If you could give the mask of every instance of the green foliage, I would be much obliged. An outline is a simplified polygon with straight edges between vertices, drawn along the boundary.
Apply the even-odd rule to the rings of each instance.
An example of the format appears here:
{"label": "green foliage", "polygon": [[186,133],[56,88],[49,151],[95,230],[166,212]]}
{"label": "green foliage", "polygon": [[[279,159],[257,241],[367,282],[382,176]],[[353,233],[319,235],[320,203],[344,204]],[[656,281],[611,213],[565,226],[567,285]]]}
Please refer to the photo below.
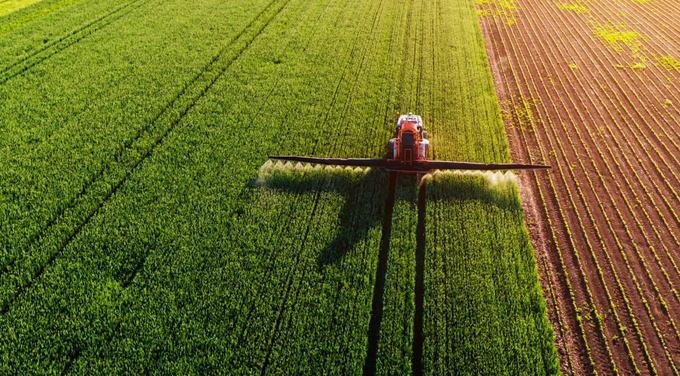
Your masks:
{"label": "green foliage", "polygon": [[425,299],[426,360],[425,367],[427,374],[526,374],[539,375],[559,373],[559,364],[553,345],[552,329],[545,314],[545,308],[528,234],[523,225],[523,217],[513,174],[468,174],[446,173],[434,175],[427,183],[427,194],[430,204],[427,209],[427,245],[425,281],[427,287]]}
{"label": "green foliage", "polygon": [[415,311],[415,286],[416,260],[415,252],[417,245],[416,236],[418,216],[417,207],[418,178],[414,176],[400,176],[397,182],[389,254],[380,342],[378,357],[377,373],[383,375],[408,374],[412,371],[414,317]]}
{"label": "green foliage", "polygon": [[590,9],[585,6],[580,2],[575,3],[577,4],[557,3],[556,6],[560,9],[574,11],[575,13],[580,14],[587,13],[591,11]]}
{"label": "green foliage", "polygon": [[[387,190],[387,174],[377,170],[331,169],[265,163],[268,155],[281,154],[350,157],[382,157],[394,126],[394,111],[413,111],[428,119],[437,159],[509,162],[509,154],[473,3],[459,1],[433,4],[404,1],[202,0],[186,2],[46,0],[0,19],[0,243],[0,374],[254,374],[359,374],[364,364]],[[401,178],[393,220],[378,365],[382,374],[409,373],[413,330],[415,182]],[[514,181],[499,194],[477,178],[454,183],[450,198],[440,201],[429,195],[428,208],[452,209],[451,216],[429,220],[428,231],[445,228],[450,237],[431,241],[437,246],[454,248],[470,234],[454,232],[461,215],[485,218],[508,211],[505,232],[524,234]],[[536,317],[521,313],[506,319],[527,334],[511,350],[516,361],[507,364],[508,353],[479,369],[512,371],[516,367],[535,369],[539,357],[552,366],[555,353],[546,352],[544,333],[550,330],[540,296],[506,296],[520,306],[533,305]],[[532,258],[514,258],[516,270],[529,271],[515,282],[516,291],[533,291],[537,282]],[[481,319],[465,328],[448,327],[454,340],[496,327]],[[487,291],[488,280],[473,278],[456,285],[459,292]],[[433,335],[426,342],[424,363],[433,370],[446,366],[434,361]],[[518,235],[498,243],[498,247],[529,250],[527,240]],[[450,314],[447,308],[426,300],[426,318]],[[475,234],[480,245],[493,243],[497,235],[491,228]],[[443,280],[427,277],[426,291],[441,291]],[[505,299],[497,309],[488,296],[476,296],[491,312],[505,308]],[[502,331],[491,343],[514,340],[513,334]],[[427,273],[443,273],[435,262],[426,264]],[[467,215],[458,210],[460,200],[471,210]],[[509,12],[514,2],[498,3]],[[478,355],[490,362],[486,347]]]}
{"label": "green foliage", "polygon": [[516,0],[476,0],[475,2],[478,6],[477,15],[481,17],[492,17],[501,19],[506,25],[510,26],[516,24],[515,14],[519,9],[518,5]]}
{"label": "green foliage", "polygon": [[592,20],[591,24],[594,36],[606,42],[616,51],[623,51],[622,44],[628,47],[635,56],[638,53],[641,45],[642,36],[638,33],[629,29],[628,25],[622,22],[616,23],[600,24]]}
{"label": "green foliage", "polygon": [[658,63],[668,70],[680,70],[680,61],[676,60],[674,57],[670,56],[662,56],[657,58]]}
{"label": "green foliage", "polygon": [[646,68],[646,65],[644,63],[638,62],[634,64],[631,64],[630,67],[635,70],[641,70]]}

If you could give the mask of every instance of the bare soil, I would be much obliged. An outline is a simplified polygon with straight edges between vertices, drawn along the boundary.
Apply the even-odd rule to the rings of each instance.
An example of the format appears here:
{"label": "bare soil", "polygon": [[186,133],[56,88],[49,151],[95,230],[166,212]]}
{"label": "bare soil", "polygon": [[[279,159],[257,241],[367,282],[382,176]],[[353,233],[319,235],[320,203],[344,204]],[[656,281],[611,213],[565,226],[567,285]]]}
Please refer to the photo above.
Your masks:
{"label": "bare soil", "polygon": [[548,173],[523,172],[519,179],[520,193],[561,362],[564,374],[635,374],[675,374],[680,364],[680,271],[680,136],[680,55],[680,5],[668,0],[640,3],[631,1],[578,3],[581,7],[537,0],[479,3],[480,19],[514,162],[546,162],[554,168]]}

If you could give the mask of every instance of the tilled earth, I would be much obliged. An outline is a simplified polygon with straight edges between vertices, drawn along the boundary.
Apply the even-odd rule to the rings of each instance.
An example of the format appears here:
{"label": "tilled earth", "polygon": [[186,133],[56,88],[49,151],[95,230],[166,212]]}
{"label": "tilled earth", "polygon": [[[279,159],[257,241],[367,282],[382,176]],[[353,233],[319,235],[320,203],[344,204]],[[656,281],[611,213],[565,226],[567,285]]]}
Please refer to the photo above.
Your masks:
{"label": "tilled earth", "polygon": [[481,2],[477,5],[514,162],[545,162],[553,166],[550,173],[523,173],[520,180],[524,209],[532,239],[564,374],[583,374],[597,372],[601,374],[677,374],[680,361],[680,297],[678,293],[680,252],[680,197],[680,138],[680,89],[680,5],[668,0],[553,3],[531,0]]}

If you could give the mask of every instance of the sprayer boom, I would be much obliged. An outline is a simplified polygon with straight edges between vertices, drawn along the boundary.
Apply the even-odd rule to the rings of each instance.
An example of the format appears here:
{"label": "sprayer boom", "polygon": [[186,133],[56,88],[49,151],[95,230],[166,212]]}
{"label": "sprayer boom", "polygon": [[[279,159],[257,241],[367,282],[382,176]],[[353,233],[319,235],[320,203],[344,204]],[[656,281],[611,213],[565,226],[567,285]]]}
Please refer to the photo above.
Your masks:
{"label": "sprayer boom", "polygon": [[269,159],[325,165],[372,167],[383,168],[388,171],[394,171],[412,174],[428,173],[433,170],[531,170],[550,169],[550,166],[533,164],[490,164],[450,161],[428,161],[430,144],[427,133],[422,124],[421,116],[410,114],[399,117],[393,139],[389,141],[388,146],[392,159],[357,159],[323,158],[292,156],[270,156]]}
{"label": "sprayer boom", "polygon": [[410,164],[406,164],[399,160],[383,159],[351,159],[329,158],[323,158],[292,156],[270,156],[269,159],[322,165],[345,166],[368,167],[383,168],[389,171],[396,171],[410,173],[427,173],[433,170],[530,170],[549,169],[551,166],[528,164],[490,164],[463,162],[447,161],[415,161]]}

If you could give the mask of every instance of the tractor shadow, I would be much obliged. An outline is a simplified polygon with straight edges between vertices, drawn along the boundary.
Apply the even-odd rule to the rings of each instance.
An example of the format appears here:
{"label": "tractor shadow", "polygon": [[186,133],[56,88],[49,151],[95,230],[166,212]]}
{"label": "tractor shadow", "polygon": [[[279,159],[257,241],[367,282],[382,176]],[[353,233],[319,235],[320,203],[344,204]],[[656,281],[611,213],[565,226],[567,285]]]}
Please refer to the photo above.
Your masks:
{"label": "tractor shadow", "polygon": [[253,185],[297,195],[314,194],[317,205],[325,192],[337,193],[343,197],[344,202],[338,214],[338,228],[332,239],[317,256],[317,264],[320,269],[337,262],[351,249],[366,239],[373,228],[382,225],[382,231],[369,326],[367,352],[363,371],[364,375],[375,374],[383,310],[385,282],[387,274],[394,205],[402,201],[415,205],[417,211],[416,244],[414,255],[416,262],[414,294],[415,308],[413,325],[412,368],[414,375],[423,375],[423,353],[424,291],[427,213],[426,205],[428,201],[456,205],[469,201],[510,210],[522,210],[518,196],[515,175],[485,172],[438,172],[426,175],[400,175],[375,169],[355,170],[344,168],[313,168],[300,165],[267,162],[261,169],[260,175]]}
{"label": "tractor shadow", "polygon": [[426,202],[431,200],[456,202],[465,201],[476,201],[501,208],[521,210],[521,205],[517,197],[513,178],[500,173],[480,172],[468,173],[448,172],[426,175],[425,184],[428,188],[428,195],[419,197],[418,190],[420,175],[396,175],[392,183],[390,173],[377,169],[356,169],[336,167],[313,167],[285,163],[268,163],[262,167],[259,177],[250,186],[265,187],[279,191],[297,195],[316,195],[315,200],[324,200],[323,193],[332,192],[342,196],[344,202],[337,215],[337,229],[332,239],[317,256],[317,264],[320,269],[337,262],[351,249],[368,238],[369,232],[377,226],[383,225],[383,231],[391,225],[392,218],[391,211],[396,202],[403,201],[413,202],[417,200],[424,216]]}
{"label": "tractor shadow", "polygon": [[296,195],[313,195],[317,206],[323,205],[325,193],[331,192],[342,196],[344,202],[337,215],[337,229],[333,237],[317,256],[317,264],[320,269],[337,262],[350,250],[368,238],[370,231],[384,222],[386,200],[389,195],[388,185],[390,178],[389,173],[376,169],[327,168],[323,167],[312,168],[299,165],[276,163],[264,166],[257,180],[253,182],[253,186],[259,186]]}

